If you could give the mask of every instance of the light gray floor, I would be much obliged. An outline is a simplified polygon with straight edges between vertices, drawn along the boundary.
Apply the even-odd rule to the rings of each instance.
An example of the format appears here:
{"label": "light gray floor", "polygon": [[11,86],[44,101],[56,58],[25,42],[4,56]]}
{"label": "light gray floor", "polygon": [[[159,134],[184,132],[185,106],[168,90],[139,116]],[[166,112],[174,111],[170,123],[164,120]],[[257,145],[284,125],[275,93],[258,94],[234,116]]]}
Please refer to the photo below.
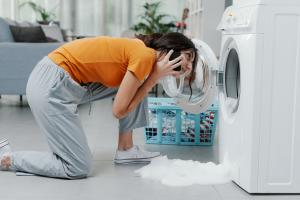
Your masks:
{"label": "light gray floor", "polygon": [[[61,200],[87,200],[98,199],[113,200],[118,199],[127,200],[152,200],[156,199],[161,200],[193,199],[218,200],[259,199],[279,200],[290,199],[300,199],[300,196],[292,195],[249,195],[233,183],[221,185],[196,185],[188,187],[168,187],[156,182],[149,180],[145,180],[137,176],[134,171],[144,165],[127,165],[119,166],[112,163],[117,141],[118,121],[113,118],[111,110],[112,103],[111,99],[107,99],[93,103],[91,115],[88,115],[88,105],[80,106],[80,113],[89,143],[94,155],[95,162],[93,176],[87,179],[79,180],[63,180],[33,176],[21,177],[9,172],[0,172],[0,200],[46,200],[50,199]],[[6,137],[9,138],[11,145],[14,150],[48,150],[47,144],[43,135],[40,131],[35,122],[25,99],[22,107],[17,96],[3,96],[0,100],[0,138]],[[191,159],[203,162],[211,161],[218,162],[217,145],[213,147],[194,147],[174,146],[144,145],[143,129],[135,130],[134,138],[135,144],[142,145],[145,149],[159,151],[170,158]]]}

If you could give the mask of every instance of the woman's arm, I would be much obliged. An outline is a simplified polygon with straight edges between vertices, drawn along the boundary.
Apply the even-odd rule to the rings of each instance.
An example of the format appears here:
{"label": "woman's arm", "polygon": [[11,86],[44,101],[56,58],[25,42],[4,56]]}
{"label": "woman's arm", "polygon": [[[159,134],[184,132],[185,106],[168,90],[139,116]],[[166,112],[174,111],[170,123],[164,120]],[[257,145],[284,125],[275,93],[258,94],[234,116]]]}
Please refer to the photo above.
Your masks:
{"label": "woman's arm", "polygon": [[113,113],[115,117],[119,119],[124,117],[137,106],[148,93],[156,83],[156,79],[155,81],[151,76],[147,79],[146,79],[144,83],[141,84],[140,82],[131,71],[127,71],[119,88],[114,101],[113,108]]}
{"label": "woman's arm", "polygon": [[181,61],[182,57],[179,57],[169,62],[169,58],[173,51],[172,50],[167,53],[163,58],[163,59],[157,62],[148,78],[141,84],[132,72],[128,71],[126,73],[117,92],[113,106],[113,113],[115,117],[119,119],[124,117],[136,107],[144,98],[152,88],[156,84],[159,79],[167,75],[179,76],[179,72],[172,70],[181,65]]}

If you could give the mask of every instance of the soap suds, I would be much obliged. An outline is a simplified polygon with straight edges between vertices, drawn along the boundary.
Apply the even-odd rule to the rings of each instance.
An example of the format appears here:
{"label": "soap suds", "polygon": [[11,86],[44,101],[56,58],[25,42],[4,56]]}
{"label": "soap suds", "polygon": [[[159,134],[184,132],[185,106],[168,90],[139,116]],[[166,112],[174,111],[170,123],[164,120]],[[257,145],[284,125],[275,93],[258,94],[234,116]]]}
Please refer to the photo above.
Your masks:
{"label": "soap suds", "polygon": [[138,173],[142,178],[146,178],[158,181],[165,185],[172,186],[187,186],[195,184],[209,185],[214,184],[222,184],[231,181],[230,170],[230,166],[228,162],[225,162],[220,164],[216,164],[212,162],[204,163],[197,161],[188,160],[172,159],[168,159],[166,155],[152,159],[150,164],[139,169],[134,172]]}

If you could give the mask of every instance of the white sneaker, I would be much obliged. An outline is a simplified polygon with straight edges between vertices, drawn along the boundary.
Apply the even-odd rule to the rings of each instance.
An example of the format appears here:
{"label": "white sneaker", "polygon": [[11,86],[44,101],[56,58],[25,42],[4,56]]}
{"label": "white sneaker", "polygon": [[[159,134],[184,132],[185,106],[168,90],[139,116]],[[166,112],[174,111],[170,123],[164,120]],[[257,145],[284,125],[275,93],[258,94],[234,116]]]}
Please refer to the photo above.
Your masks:
{"label": "white sneaker", "polygon": [[11,152],[11,149],[9,143],[7,139],[3,139],[5,140],[1,140],[0,143],[0,170],[8,170],[9,167],[3,166],[1,165],[2,161],[3,158],[7,156],[10,156]]}
{"label": "white sneaker", "polygon": [[122,151],[117,149],[114,161],[117,164],[121,164],[138,163],[148,163],[152,160],[150,159],[157,157],[161,155],[160,152],[150,152],[142,150],[137,146],[133,146],[133,147],[127,150]]}

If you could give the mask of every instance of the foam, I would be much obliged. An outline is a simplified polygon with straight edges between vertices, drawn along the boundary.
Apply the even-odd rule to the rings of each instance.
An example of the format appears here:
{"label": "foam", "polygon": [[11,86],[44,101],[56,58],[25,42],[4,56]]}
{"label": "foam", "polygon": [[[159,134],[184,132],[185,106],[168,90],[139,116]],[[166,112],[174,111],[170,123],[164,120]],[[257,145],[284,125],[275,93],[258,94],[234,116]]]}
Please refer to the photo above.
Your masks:
{"label": "foam", "polygon": [[221,184],[229,182],[231,179],[230,166],[228,162],[225,162],[220,164],[216,164],[212,162],[203,163],[196,161],[188,160],[172,159],[168,159],[166,155],[152,159],[150,164],[139,169],[134,172],[138,173],[142,178],[152,179],[160,182],[165,185],[172,186],[187,186],[195,184],[209,185],[214,184]]}

